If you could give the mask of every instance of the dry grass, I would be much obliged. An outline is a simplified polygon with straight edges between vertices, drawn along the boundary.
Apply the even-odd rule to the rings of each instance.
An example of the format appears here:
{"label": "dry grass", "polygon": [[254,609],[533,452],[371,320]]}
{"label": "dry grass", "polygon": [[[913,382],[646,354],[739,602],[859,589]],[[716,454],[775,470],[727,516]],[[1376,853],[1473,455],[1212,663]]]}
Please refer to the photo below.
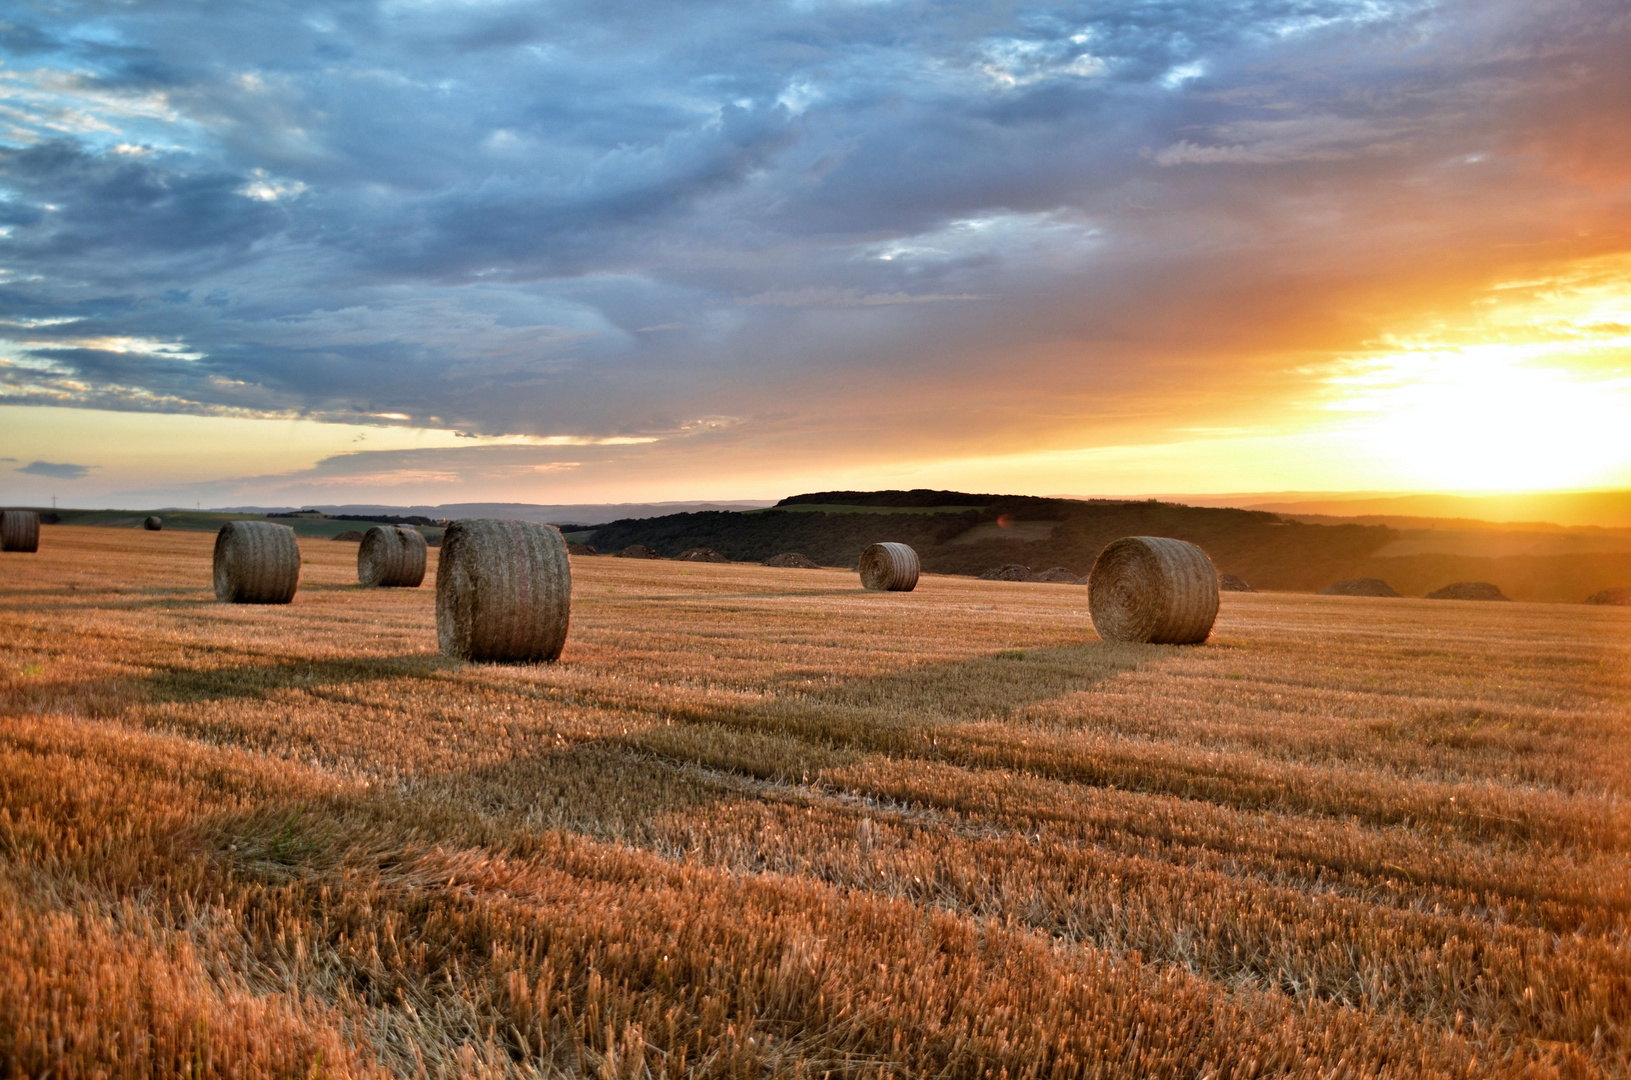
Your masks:
{"label": "dry grass", "polygon": [[1631,1076],[1631,613],[1622,609],[1228,593],[1211,643],[1201,648],[1102,644],[1091,631],[1084,588],[925,577],[912,594],[863,593],[851,572],[577,558],[572,638],[553,667],[463,666],[437,656],[431,592],[359,589],[350,546],[306,542],[300,594],[288,608],[234,607],[213,602],[208,534],[48,527],[25,573],[0,561],[0,1010],[0,1064],[13,1075],[546,1075]]}

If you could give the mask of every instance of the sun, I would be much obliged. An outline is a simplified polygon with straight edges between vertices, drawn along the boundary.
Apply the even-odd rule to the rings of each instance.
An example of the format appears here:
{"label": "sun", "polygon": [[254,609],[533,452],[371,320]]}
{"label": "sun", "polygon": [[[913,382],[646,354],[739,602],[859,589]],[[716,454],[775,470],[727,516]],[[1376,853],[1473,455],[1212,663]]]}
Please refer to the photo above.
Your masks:
{"label": "sun", "polygon": [[1495,294],[1475,325],[1412,340],[1392,340],[1374,354],[1348,361],[1328,381],[1327,408],[1347,415],[1346,434],[1371,469],[1389,470],[1401,485],[1449,490],[1548,490],[1624,483],[1631,474],[1631,277],[1622,265],[1609,272],[1581,272],[1586,281],[1526,283]]}

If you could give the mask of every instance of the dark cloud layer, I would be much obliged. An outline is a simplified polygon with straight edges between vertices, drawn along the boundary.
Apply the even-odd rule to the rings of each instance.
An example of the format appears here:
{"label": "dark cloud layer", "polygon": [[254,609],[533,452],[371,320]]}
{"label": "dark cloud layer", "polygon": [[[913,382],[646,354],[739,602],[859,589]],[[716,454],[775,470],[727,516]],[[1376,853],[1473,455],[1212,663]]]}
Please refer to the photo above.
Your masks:
{"label": "dark cloud layer", "polygon": [[96,466],[90,466],[67,463],[55,463],[36,460],[13,471],[25,474],[72,480],[84,478]]}
{"label": "dark cloud layer", "polygon": [[1230,411],[1229,397],[1295,392],[1288,366],[1385,332],[1389,321],[1569,259],[1622,250],[1631,172],[1631,14],[1621,1],[1266,0],[1032,4],[833,0],[757,4],[329,2],[215,6],[18,2],[6,16],[0,131],[0,328],[3,401],[170,411],[300,414],[539,435],[769,434],[789,445],[990,450],[1023,436]]}

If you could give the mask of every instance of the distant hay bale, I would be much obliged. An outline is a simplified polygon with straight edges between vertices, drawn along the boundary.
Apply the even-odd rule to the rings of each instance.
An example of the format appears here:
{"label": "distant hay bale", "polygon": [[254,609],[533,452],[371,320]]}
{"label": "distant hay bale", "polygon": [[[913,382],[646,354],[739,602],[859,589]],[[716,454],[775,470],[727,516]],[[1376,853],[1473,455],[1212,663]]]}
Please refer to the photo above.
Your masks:
{"label": "distant hay bale", "polygon": [[1032,580],[1032,572],[1028,566],[1017,564],[1006,564],[1001,566],[988,568],[979,575],[980,580],[1008,581],[1019,582]]}
{"label": "distant hay bale", "polygon": [[161,531],[163,527],[163,522],[161,517],[154,515],[145,518],[142,528],[147,531]]}
{"label": "distant hay bale", "polygon": [[1111,543],[1099,556],[1090,573],[1089,610],[1095,628],[1105,640],[1170,644],[1194,644],[1207,640],[1220,607],[1217,573],[1207,554],[1194,544],[1172,538],[1152,537],[1127,537]]}
{"label": "distant hay bale", "polygon": [[1384,580],[1376,578],[1356,578],[1340,580],[1318,591],[1318,595],[1373,597],[1390,597],[1397,598],[1402,596]]}
{"label": "distant hay bale", "polygon": [[765,561],[763,565],[768,567],[785,568],[819,569],[820,565],[803,554],[797,553],[781,553]]}
{"label": "distant hay bale", "polygon": [[290,526],[267,521],[228,521],[218,532],[214,550],[214,585],[217,598],[220,602],[252,604],[288,604],[298,589],[300,555],[296,535]]}
{"label": "distant hay bale", "polygon": [[1602,590],[1587,598],[1583,603],[1591,605],[1604,605],[1631,606],[1631,587],[1617,587]]}
{"label": "distant hay bale", "polygon": [[356,542],[360,543],[364,539],[364,535],[361,531],[351,530],[347,530],[336,534],[330,539],[334,541]]}
{"label": "distant hay bale", "polygon": [[1510,598],[1504,595],[1497,585],[1487,582],[1458,582],[1443,587],[1427,594],[1425,598],[1439,600],[1503,601],[1510,602]]}
{"label": "distant hay bale", "polygon": [[662,558],[658,552],[648,546],[639,544],[632,544],[618,552],[618,557],[644,559],[658,559]]}
{"label": "distant hay bale", "polygon": [[419,587],[426,573],[427,543],[418,529],[397,525],[372,527],[364,534],[358,552],[358,578],[361,585],[373,587]]}
{"label": "distant hay bale", "polygon": [[40,516],[36,511],[20,510],[0,511],[0,551],[28,553],[38,552]]}
{"label": "distant hay bale", "polygon": [[594,556],[598,555],[597,550],[592,546],[588,544],[579,542],[567,542],[567,548],[569,555]]}
{"label": "distant hay bale", "polygon": [[685,550],[673,558],[678,561],[721,563],[727,563],[731,561],[715,550],[704,547],[698,547]]}
{"label": "distant hay bale", "polygon": [[912,591],[917,583],[920,572],[920,563],[916,552],[908,545],[892,542],[871,544],[861,555],[858,567],[864,589],[875,591]]}
{"label": "distant hay bale", "polygon": [[1056,566],[1043,571],[1033,573],[1029,579],[1034,582],[1045,583],[1066,583],[1073,584],[1077,582],[1078,577],[1066,568],[1061,566]]}
{"label": "distant hay bale", "polygon": [[1251,593],[1255,591],[1245,580],[1233,574],[1224,573],[1219,575],[1218,584],[1220,591],[1241,592]]}
{"label": "distant hay bale", "polygon": [[436,586],[436,611],[439,646],[444,655],[480,662],[534,663],[558,659],[568,634],[571,603],[571,571],[565,543],[559,531],[550,526],[521,520],[470,519],[452,522],[444,533]]}

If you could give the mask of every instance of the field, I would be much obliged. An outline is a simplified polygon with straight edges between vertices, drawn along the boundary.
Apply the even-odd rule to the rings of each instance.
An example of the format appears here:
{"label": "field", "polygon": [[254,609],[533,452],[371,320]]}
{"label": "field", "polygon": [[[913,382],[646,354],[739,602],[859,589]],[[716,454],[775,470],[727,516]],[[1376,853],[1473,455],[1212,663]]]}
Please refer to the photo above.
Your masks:
{"label": "field", "polygon": [[1228,593],[1212,642],[1200,648],[1107,645],[1091,631],[1084,588],[927,576],[913,594],[862,594],[851,572],[575,558],[573,633],[558,665],[514,668],[451,663],[435,654],[433,589],[361,591],[353,544],[305,540],[302,590],[288,608],[226,607],[209,592],[210,534],[47,526],[39,555],[0,555],[0,1065],[7,1075],[1117,1076],[1122,1077],[1631,1076],[1631,609]]}

